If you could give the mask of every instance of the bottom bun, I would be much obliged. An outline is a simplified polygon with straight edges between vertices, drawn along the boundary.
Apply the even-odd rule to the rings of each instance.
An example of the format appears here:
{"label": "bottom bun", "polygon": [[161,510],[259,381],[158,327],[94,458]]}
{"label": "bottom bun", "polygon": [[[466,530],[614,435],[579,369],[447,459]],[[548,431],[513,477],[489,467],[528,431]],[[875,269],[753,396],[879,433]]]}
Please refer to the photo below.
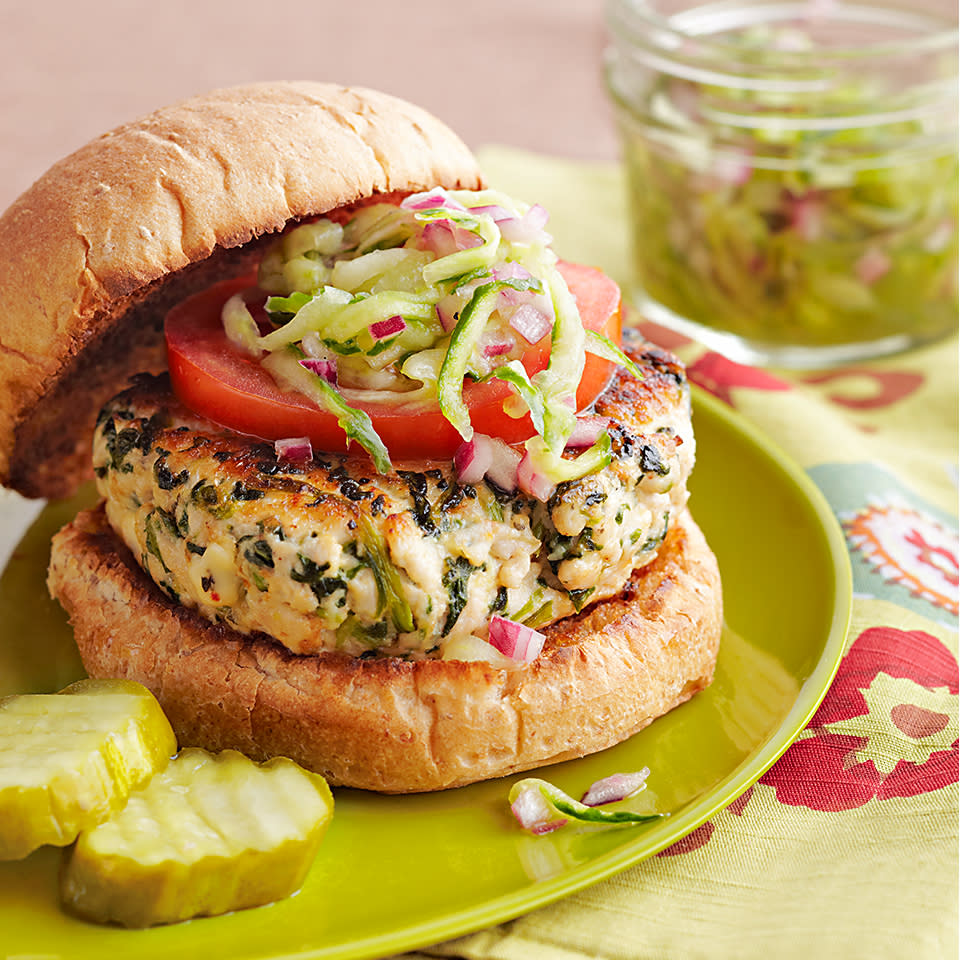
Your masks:
{"label": "bottom bun", "polygon": [[621,594],[544,629],[547,640],[542,654],[532,663],[504,669],[482,662],[353,658],[337,654],[298,657],[265,637],[247,638],[220,624],[214,625],[166,598],[137,565],[98,509],[82,513],[54,537],[48,585],[69,614],[84,665],[91,676],[133,678],[151,689],[168,715],[181,745],[237,749],[258,760],[282,754],[325,776],[331,784],[392,793],[409,793],[454,787],[592,753],[622,741],[706,687],[712,678],[721,632],[722,609],[718,563],[693,520],[685,514],[671,530],[656,561],[635,573]]}

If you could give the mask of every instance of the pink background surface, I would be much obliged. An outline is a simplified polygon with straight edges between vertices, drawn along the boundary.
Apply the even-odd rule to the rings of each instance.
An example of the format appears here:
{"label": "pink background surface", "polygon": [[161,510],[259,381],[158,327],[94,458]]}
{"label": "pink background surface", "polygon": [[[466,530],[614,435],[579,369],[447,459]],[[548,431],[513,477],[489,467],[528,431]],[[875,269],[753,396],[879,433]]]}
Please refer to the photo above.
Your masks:
{"label": "pink background surface", "polygon": [[258,80],[311,79],[378,88],[421,104],[455,128],[471,147],[497,142],[579,159],[614,159],[616,140],[603,88],[601,56],[604,43],[603,0],[359,0],[268,3],[245,0],[48,0],[44,2],[0,0],[0,210],[8,204],[52,163],[102,132],[162,105],[216,87]]}

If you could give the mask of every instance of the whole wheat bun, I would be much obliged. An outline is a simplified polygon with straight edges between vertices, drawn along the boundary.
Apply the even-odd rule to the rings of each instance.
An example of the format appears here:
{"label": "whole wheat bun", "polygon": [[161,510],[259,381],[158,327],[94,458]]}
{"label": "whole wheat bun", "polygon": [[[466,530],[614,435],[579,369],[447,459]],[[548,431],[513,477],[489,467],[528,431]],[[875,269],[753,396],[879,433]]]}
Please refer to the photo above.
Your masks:
{"label": "whole wheat bun", "polygon": [[69,613],[84,665],[93,677],[126,677],[143,683],[157,696],[181,743],[216,750],[233,747],[256,759],[282,754],[325,776],[332,784],[392,793],[408,793],[453,787],[588,754],[622,741],[710,684],[721,632],[720,581],[717,564],[699,529],[687,513],[673,526],[656,561],[635,573],[622,594],[544,629],[548,639],[542,654],[532,664],[505,669],[478,662],[352,658],[337,654],[298,657],[267,638],[247,639],[223,625],[214,625],[167,599],[143,572],[98,510],[82,513],[54,538],[48,585]]}
{"label": "whole wheat bun", "polygon": [[30,496],[66,496],[89,471],[89,439],[101,404],[122,389],[130,372],[164,370],[162,320],[171,305],[223,276],[240,273],[257,253],[257,238],[276,233],[289,224],[374,195],[423,190],[433,186],[473,188],[483,185],[473,156],[457,136],[428,112],[380,92],[318,83],[261,83],[220,90],[173,105],[105,134],[54,165],[0,217],[0,482]]}
{"label": "whole wheat bun", "polygon": [[[90,143],[52,168],[0,218],[0,482],[31,496],[60,496],[90,473],[90,438],[96,414],[134,372],[164,369],[162,320],[170,306],[214,281],[249,269],[269,237],[306,218],[372,197],[443,187],[476,188],[484,185],[471,153],[445,125],[418,108],[373,91],[312,83],[271,83],[221,90],[165,108]],[[622,594],[547,628],[548,644],[535,662],[503,670],[484,663],[355,659],[335,654],[297,657],[266,637],[248,639],[170,602],[143,572],[97,510],[82,514],[54,538],[48,586],[70,614],[81,655],[91,676],[134,678],[155,691],[183,745],[238,749],[256,758],[287,754],[338,784],[396,793],[451,787],[590,753],[621,741],[705,687],[711,680],[721,628],[721,593],[716,561],[689,515],[677,520],[654,563],[635,573]]]}

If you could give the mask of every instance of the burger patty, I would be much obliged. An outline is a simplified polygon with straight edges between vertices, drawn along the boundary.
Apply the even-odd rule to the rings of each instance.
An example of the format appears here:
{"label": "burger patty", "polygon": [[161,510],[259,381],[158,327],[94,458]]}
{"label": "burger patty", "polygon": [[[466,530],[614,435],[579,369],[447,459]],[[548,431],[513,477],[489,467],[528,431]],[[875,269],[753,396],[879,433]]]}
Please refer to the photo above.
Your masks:
{"label": "burger patty", "polygon": [[620,592],[634,570],[650,562],[687,499],[686,483],[694,457],[688,390],[681,365],[667,354],[645,345],[629,351],[645,375],[640,382],[621,370],[595,404],[596,412],[611,418],[612,463],[597,473],[559,485],[546,504],[485,482],[460,484],[450,462],[397,463],[394,474],[378,475],[367,457],[319,453],[303,464],[278,459],[272,443],[237,434],[190,413],[173,397],[166,378],[140,377],[101,411],[94,439],[94,469],[109,521],[142,567],[169,597],[244,634],[267,634],[296,654],[338,649],[354,656],[443,657],[469,660],[493,613],[538,628]]}

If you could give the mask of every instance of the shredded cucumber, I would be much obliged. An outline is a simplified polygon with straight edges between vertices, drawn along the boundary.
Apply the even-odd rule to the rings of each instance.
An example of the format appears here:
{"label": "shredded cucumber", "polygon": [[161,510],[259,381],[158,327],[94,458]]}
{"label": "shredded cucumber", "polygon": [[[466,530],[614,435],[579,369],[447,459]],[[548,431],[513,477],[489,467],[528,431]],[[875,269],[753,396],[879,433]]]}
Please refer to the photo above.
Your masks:
{"label": "shredded cucumber", "polygon": [[269,296],[265,302],[265,310],[278,325],[292,319],[299,309],[309,303],[312,298],[310,294],[299,292],[295,292],[286,297],[280,296]]}
{"label": "shredded cucumber", "polygon": [[284,262],[282,269],[282,276],[283,280],[290,290],[311,293],[322,287],[328,281],[330,271],[322,262],[312,258],[304,257],[297,257]]}
{"label": "shredded cucumber", "polygon": [[[475,348],[497,304],[499,292],[508,288],[521,291],[535,286],[525,278],[500,281],[491,281],[478,286],[462,311],[453,333],[439,373],[437,384],[439,405],[444,415],[467,442],[473,437],[473,431],[469,414],[462,396],[463,383]],[[541,430],[551,415],[545,409],[545,400],[538,385],[531,383],[520,365],[512,366],[508,361],[497,370],[507,369],[502,379],[517,385],[523,398],[531,406],[531,414],[539,417]]]}
{"label": "shredded cucumber", "polygon": [[262,356],[263,350],[259,344],[259,330],[253,317],[245,303],[242,294],[238,293],[231,297],[223,307],[222,317],[224,329],[229,340],[243,352],[254,357]]}
{"label": "shredded cucumber", "polygon": [[[284,389],[296,390],[336,415],[347,436],[367,449],[381,473],[390,470],[389,455],[367,415],[349,404],[375,398],[377,402],[434,403],[466,441],[474,434],[463,395],[464,379],[494,376],[512,385],[514,392],[504,406],[510,415],[522,416],[527,408],[541,442],[532,448],[549,475],[571,475],[603,460],[600,449],[565,461],[562,452],[575,423],[575,391],[583,373],[586,349],[628,366],[629,360],[609,341],[585,334],[576,303],[560,274],[546,234],[534,225],[513,233],[524,241],[507,241],[498,223],[522,220],[530,209],[497,191],[433,191],[415,196],[407,206],[383,203],[362,207],[345,226],[323,218],[299,226],[275,242],[262,260],[258,283],[271,294],[264,306],[275,329],[262,335],[242,297],[232,297],[223,310],[223,323],[230,340],[249,355],[268,354],[261,363]],[[518,359],[529,345],[509,322],[521,302],[552,316],[551,352],[548,367],[530,378]],[[308,371],[298,363],[304,352],[333,359],[351,402],[331,382]],[[390,335],[373,325],[399,316],[405,323],[390,326]]]}
{"label": "shredded cucumber", "polygon": [[642,379],[642,373],[635,363],[618,347],[607,337],[593,330],[587,330],[585,347],[588,352],[626,368],[636,379]]}
{"label": "shredded cucumber", "polygon": [[317,253],[323,255],[333,255],[339,251],[343,242],[343,230],[342,225],[324,218],[310,223],[302,224],[284,236],[281,246],[284,259],[289,260],[310,253]]}
{"label": "shredded cucumber", "polygon": [[545,812],[549,814],[552,820],[571,820],[582,824],[599,825],[620,825],[646,823],[668,815],[663,813],[641,814],[626,809],[606,810],[586,805],[574,799],[552,783],[539,778],[525,778],[512,785],[508,795],[508,801],[512,806],[524,793],[535,792],[546,804]]}
{"label": "shredded cucumber", "polygon": [[378,370],[399,358],[411,354],[415,355],[436,343],[438,335],[442,335],[442,329],[434,316],[426,320],[417,320],[408,315],[404,318],[406,322],[406,328],[394,338],[388,341],[375,341],[369,334],[368,330],[364,330],[356,339],[364,353],[363,359],[371,369]]}
{"label": "shredded cucumber", "polygon": [[374,429],[368,415],[364,412],[350,407],[339,392],[322,378],[300,366],[298,352],[292,348],[268,354],[261,363],[274,377],[281,386],[300,393],[315,401],[317,405],[337,416],[339,424],[346,434],[348,441],[355,440],[369,453],[379,473],[389,473],[392,469],[388,451]]}
{"label": "shredded cucumber", "polygon": [[591,447],[574,459],[565,459],[550,449],[543,437],[535,436],[526,441],[525,447],[533,463],[535,470],[548,478],[554,484],[575,480],[597,471],[611,462],[612,456],[610,435],[604,431]]}
{"label": "shredded cucumber", "polygon": [[360,254],[377,249],[399,246],[416,231],[409,217],[395,207],[387,207],[377,205],[360,212],[345,230],[345,239],[347,247],[355,244],[355,253]]}
{"label": "shredded cucumber", "polygon": [[558,457],[575,424],[575,392],[582,376],[585,363],[585,333],[576,304],[563,279],[554,267],[547,272],[546,280],[556,312],[556,320],[553,328],[550,360],[546,369],[534,375],[533,382],[545,398],[545,412],[543,438],[547,448]]}
{"label": "shredded cucumber", "polygon": [[484,215],[474,217],[444,210],[437,213],[417,213],[417,219],[425,221],[447,219],[481,238],[482,244],[478,247],[469,248],[437,259],[426,265],[421,273],[426,284],[434,284],[473,270],[492,267],[496,259],[500,240],[500,233],[491,217]]}
{"label": "shredded cucumber", "polygon": [[544,430],[544,423],[547,415],[544,396],[531,381],[522,364],[516,360],[512,360],[498,367],[493,373],[494,377],[511,383],[517,390],[520,396],[530,413],[532,423],[538,434],[542,434]]}
{"label": "shredded cucumber", "polygon": [[492,189],[485,189],[473,191],[458,191],[451,194],[468,209],[474,209],[478,207],[499,206],[514,216],[521,217],[526,211],[526,206],[518,203],[512,198],[503,192]]}
{"label": "shredded cucumber", "polygon": [[375,250],[354,259],[341,259],[336,262],[331,270],[330,281],[334,286],[348,290],[357,291],[363,289],[367,284],[387,271],[410,259],[421,260],[417,251],[409,251],[403,248],[393,248],[384,250]]}
{"label": "shredded cucumber", "polygon": [[473,432],[469,413],[462,396],[463,381],[467,371],[472,351],[495,307],[500,285],[494,281],[478,287],[472,299],[464,309],[453,332],[447,352],[442,364],[437,382],[438,400],[442,413],[467,442],[472,438]]}
{"label": "shredded cucumber", "polygon": [[273,351],[300,341],[308,333],[323,330],[326,321],[337,309],[346,305],[352,298],[348,292],[332,287],[322,287],[318,293],[296,311],[293,319],[278,329],[260,338],[259,345],[264,350]]}
{"label": "shredded cucumber", "polygon": [[405,257],[394,266],[386,270],[369,283],[369,289],[371,293],[392,291],[416,294],[423,289],[422,269],[432,260],[432,255],[426,251],[411,250],[404,248]]}
{"label": "shredded cucumber", "polygon": [[342,309],[330,315],[325,328],[325,336],[331,339],[344,341],[368,329],[371,323],[397,315],[404,318],[425,321],[436,321],[435,305],[430,297],[396,292],[383,292],[370,295],[360,300],[353,300]]}

